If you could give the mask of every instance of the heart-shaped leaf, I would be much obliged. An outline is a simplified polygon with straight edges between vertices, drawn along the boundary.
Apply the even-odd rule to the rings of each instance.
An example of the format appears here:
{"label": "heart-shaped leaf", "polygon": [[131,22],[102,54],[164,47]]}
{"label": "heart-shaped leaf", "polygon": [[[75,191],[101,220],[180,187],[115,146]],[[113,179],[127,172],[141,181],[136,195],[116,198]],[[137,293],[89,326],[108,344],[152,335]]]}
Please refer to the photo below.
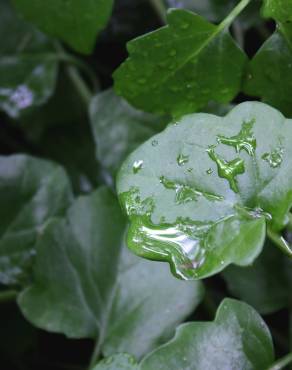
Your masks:
{"label": "heart-shaped leaf", "polygon": [[268,328],[265,323],[255,310],[245,303],[230,299],[225,299],[218,308],[214,322],[193,322],[184,324],[178,327],[175,337],[171,341],[160,347],[144,358],[139,366],[131,356],[124,354],[119,354],[104,360],[93,370],[114,370],[118,369],[133,370],[172,370],[176,369],[183,370],[188,370],[192,369],[201,370],[212,369],[216,370],[229,369],[242,369],[246,370],[261,369],[267,369],[272,363],[274,359],[274,352],[272,339]]}
{"label": "heart-shaped leaf", "polygon": [[126,248],[121,249],[125,226],[125,221],[117,201],[108,189],[103,188],[88,196],[79,198],[69,210],[66,219],[55,220],[47,226],[38,242],[33,284],[20,295],[18,302],[26,318],[35,325],[49,331],[63,333],[70,337],[77,338],[84,337],[99,338],[99,344],[106,355],[125,351],[140,357],[154,348],[162,336],[171,334],[176,325],[192,312],[203,296],[202,285],[194,282],[181,282],[171,276],[166,266],[143,260],[129,253]]}
{"label": "heart-shaped leaf", "polygon": [[243,268],[232,266],[228,267],[222,274],[227,283],[231,293],[253,306],[256,310],[262,314],[269,314],[288,306],[291,293],[292,284],[287,273],[288,268],[292,268],[289,264],[291,260],[279,251],[270,243],[266,243],[263,253],[258,257],[252,266]]}
{"label": "heart-shaped leaf", "polygon": [[290,120],[285,120],[281,113],[265,104],[254,102],[247,102],[236,107],[224,118],[206,114],[196,114],[184,116],[181,120],[169,125],[165,131],[149,140],[128,157],[119,174],[117,184],[120,200],[130,219],[131,223],[128,235],[128,246],[136,253],[149,259],[168,261],[176,275],[186,279],[207,277],[220,271],[232,262],[238,265],[249,265],[261,252],[265,238],[266,222],[276,230],[283,228],[287,220],[287,214],[292,204],[292,148],[290,144],[292,137],[292,125]]}
{"label": "heart-shaped leaf", "polygon": [[274,357],[273,345],[271,336],[268,328],[256,311],[246,304],[241,302],[229,299],[225,299],[218,309],[214,322],[196,322],[184,324],[179,327],[173,340],[158,349],[144,359],[140,365],[139,370],[151,370],[155,369],[164,370],[176,369],[185,370],[192,369],[201,370],[212,369],[216,370],[229,369],[266,369],[272,364]]}
{"label": "heart-shaped leaf", "polygon": [[58,0],[52,0],[45,2],[41,0],[32,0],[28,2],[25,0],[12,0],[15,6],[24,16],[28,20],[35,24],[44,32],[54,37],[58,37],[69,44],[73,48],[77,51],[84,53],[89,53],[93,50],[97,34],[104,28],[111,14],[113,4],[113,0],[70,0],[66,1]]}
{"label": "heart-shaped leaf", "polygon": [[134,150],[139,145],[148,139],[165,126],[159,117],[137,110],[131,106],[123,99],[117,96],[112,89],[111,89],[95,96],[91,102],[90,109],[91,124],[96,145],[96,152],[97,158],[102,164],[104,168],[108,170],[114,175],[128,154]]}
{"label": "heart-shaped leaf", "polygon": [[8,0],[0,0],[1,11],[0,18],[0,34],[6,36],[2,38],[0,48],[0,108],[13,118],[17,118],[24,112],[32,108],[40,105],[46,102],[51,96],[55,88],[55,84],[57,76],[57,69],[58,63],[48,39],[43,35],[21,19],[16,16]]}
{"label": "heart-shaped leaf", "polygon": [[36,240],[40,235],[44,226],[50,218],[63,215],[71,202],[72,198],[71,186],[63,169],[59,166],[50,162],[23,155],[13,155],[15,156],[0,157],[0,215],[1,219],[0,230],[0,283],[5,284],[16,284],[25,280],[27,269],[30,268],[32,258],[35,253],[35,244]]}
{"label": "heart-shaped leaf", "polygon": [[170,113],[175,116],[180,116],[186,113],[192,112],[204,106],[211,100],[227,103],[239,92],[242,74],[246,59],[244,53],[238,48],[229,34],[226,30],[230,24],[231,18],[217,26],[213,25],[194,13],[179,9],[171,9],[167,16],[168,25],[156,31],[138,38],[128,43],[128,49],[130,56],[125,63],[121,65],[114,75],[116,92],[136,107],[154,113]]}

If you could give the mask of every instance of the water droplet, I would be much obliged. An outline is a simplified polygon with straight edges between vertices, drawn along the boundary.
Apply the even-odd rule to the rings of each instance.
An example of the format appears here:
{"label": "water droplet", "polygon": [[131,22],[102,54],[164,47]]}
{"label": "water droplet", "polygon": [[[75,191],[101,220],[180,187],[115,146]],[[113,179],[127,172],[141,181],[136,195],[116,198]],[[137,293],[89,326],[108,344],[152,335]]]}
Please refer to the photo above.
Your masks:
{"label": "water droplet", "polygon": [[280,147],[276,149],[269,153],[265,153],[262,155],[262,159],[266,161],[270,166],[270,167],[275,168],[279,167],[282,164],[284,152],[284,149]]}
{"label": "water droplet", "polygon": [[134,162],[133,166],[133,170],[134,174],[137,174],[143,167],[143,162],[144,164],[143,160],[138,160]]}
{"label": "water droplet", "polygon": [[219,156],[215,151],[214,146],[211,146],[207,151],[209,155],[209,156],[217,165],[218,173],[219,177],[224,178],[229,182],[230,187],[235,193],[239,193],[238,185],[236,177],[237,176],[244,173],[245,171],[244,161],[240,158],[235,158],[234,160],[230,161],[229,162]]}
{"label": "water droplet", "polygon": [[249,155],[254,156],[256,148],[256,140],[254,136],[253,135],[252,129],[255,122],[255,120],[254,119],[247,122],[245,120],[243,123],[240,131],[237,135],[230,137],[226,137],[222,135],[218,135],[217,138],[217,142],[226,145],[234,147],[238,154],[241,150],[245,150]]}
{"label": "water droplet", "polygon": [[186,162],[187,164],[189,160],[189,156],[188,155],[180,154],[179,155],[177,158],[177,162],[179,166],[182,166],[186,164]]}
{"label": "water droplet", "polygon": [[193,170],[193,168],[188,168],[187,170],[190,174]]}
{"label": "water droplet", "polygon": [[157,140],[153,140],[151,144],[152,144],[153,148],[154,147],[158,146],[158,141]]}
{"label": "water droplet", "polygon": [[210,168],[205,172],[209,175],[211,175],[213,172],[214,171]]}

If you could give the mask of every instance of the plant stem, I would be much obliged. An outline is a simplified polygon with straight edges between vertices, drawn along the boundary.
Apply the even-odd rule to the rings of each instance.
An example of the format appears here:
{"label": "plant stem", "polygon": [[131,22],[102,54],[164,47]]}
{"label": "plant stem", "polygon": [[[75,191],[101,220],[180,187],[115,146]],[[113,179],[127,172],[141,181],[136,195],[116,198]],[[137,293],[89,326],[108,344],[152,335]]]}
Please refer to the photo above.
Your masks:
{"label": "plant stem", "polygon": [[0,294],[0,303],[7,302],[15,301],[16,298],[18,293],[17,291],[10,290],[12,291],[1,291]]}
{"label": "plant stem", "polygon": [[163,24],[167,23],[166,22],[166,8],[164,4],[163,0],[149,0],[150,2],[150,3],[156,12],[158,16],[162,23]]}
{"label": "plant stem", "polygon": [[224,29],[224,28],[228,28],[242,11],[244,10],[251,1],[252,0],[241,0],[238,4],[223,21],[219,24],[218,29],[219,27],[220,31]]}
{"label": "plant stem", "polygon": [[287,255],[291,258],[292,256],[292,251],[290,246],[288,242],[280,235],[268,228],[267,230],[267,234],[270,239]]}
{"label": "plant stem", "polygon": [[102,342],[101,335],[99,335],[99,339],[96,342],[93,353],[92,354],[89,365],[88,370],[91,370],[96,364],[100,356],[101,352],[101,348]]}
{"label": "plant stem", "polygon": [[[77,68],[73,66],[66,66],[66,71],[72,83],[73,83],[86,106],[87,108],[92,98],[92,94],[90,90],[84,81],[79,72]],[[67,54],[63,47],[60,43],[55,43],[55,47],[57,51],[59,56],[67,56]],[[70,58],[71,60],[72,62],[72,58]]]}
{"label": "plant stem", "polygon": [[292,364],[292,352],[290,353],[274,363],[268,370],[278,370],[285,369],[291,362]]}

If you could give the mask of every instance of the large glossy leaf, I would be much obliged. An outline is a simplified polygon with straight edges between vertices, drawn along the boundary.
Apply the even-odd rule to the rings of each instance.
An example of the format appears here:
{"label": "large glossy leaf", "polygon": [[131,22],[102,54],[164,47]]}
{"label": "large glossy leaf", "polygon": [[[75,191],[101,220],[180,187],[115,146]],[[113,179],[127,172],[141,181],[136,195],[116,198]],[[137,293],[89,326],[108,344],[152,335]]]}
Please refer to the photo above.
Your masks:
{"label": "large glossy leaf", "polygon": [[53,221],[46,227],[38,244],[33,284],[20,295],[19,304],[26,318],[37,326],[50,331],[63,333],[72,338],[86,337],[98,338],[104,354],[127,351],[139,357],[155,347],[162,335],[169,335],[176,325],[191,313],[202,297],[202,286],[197,284],[181,282],[171,276],[166,266],[156,263],[146,262],[129,253],[126,248],[121,249],[125,225],[125,220],[120,210],[118,202],[108,189],[102,188],[90,196],[80,197],[69,210],[66,219]]}
{"label": "large glossy leaf", "polygon": [[211,24],[196,14],[180,9],[173,9],[168,12],[167,19],[168,25],[156,31],[138,38],[128,43],[129,58],[119,68],[114,75],[116,91],[136,107],[153,113],[170,113],[176,116],[191,112],[206,105],[210,99],[224,103],[228,102],[239,92],[242,73],[246,58],[243,52],[237,47],[226,29],[230,24],[224,22],[217,26]]}
{"label": "large glossy leaf", "polygon": [[8,0],[0,0],[1,11],[0,18],[0,34],[6,36],[1,38],[0,47],[0,108],[13,118],[17,117],[23,112],[33,107],[41,105],[48,100],[54,90],[57,73],[57,62],[56,58],[52,52],[52,48],[47,38],[17,16],[14,12]]}
{"label": "large glossy leaf", "polygon": [[25,0],[12,0],[16,7],[24,16],[28,20],[32,22],[36,25],[43,31],[66,42],[77,51],[85,53],[90,53],[93,49],[97,34],[103,29],[107,22],[112,10],[113,0],[70,0],[66,1],[58,0],[51,0],[45,3],[41,0],[32,0],[28,2]]}
{"label": "large glossy leaf", "polygon": [[27,269],[30,267],[32,257],[35,253],[35,244],[36,240],[40,235],[44,226],[50,218],[63,215],[65,211],[72,199],[71,187],[64,171],[60,166],[50,162],[23,155],[13,155],[15,156],[0,157],[0,216],[1,220],[0,227],[0,282],[3,284],[16,284],[20,282],[25,278]]}
{"label": "large glossy leaf", "polygon": [[109,170],[114,175],[128,154],[138,146],[156,133],[163,127],[161,119],[159,117],[139,111],[132,107],[123,99],[119,97],[111,89],[95,96],[91,102],[90,109],[91,124],[96,145],[96,156],[105,169]]}
{"label": "large glossy leaf", "polygon": [[224,271],[223,275],[228,285],[230,292],[241,299],[250,304],[259,312],[263,314],[270,314],[288,305],[291,294],[292,280],[290,282],[286,272],[288,265],[288,257],[285,256],[272,245],[267,243],[262,254],[256,260],[252,266],[244,268],[240,268],[235,266],[231,266]]}
{"label": "large glossy leaf", "polygon": [[168,126],[164,132],[153,137],[130,155],[120,170],[117,184],[120,200],[130,219],[131,224],[128,235],[128,246],[136,253],[146,258],[167,261],[171,264],[172,271],[178,276],[186,279],[206,277],[220,271],[232,262],[238,265],[249,265],[261,252],[265,238],[266,222],[274,229],[281,229],[287,221],[287,215],[292,203],[292,149],[290,142],[292,135],[291,121],[284,118],[280,112],[264,104],[255,102],[247,102],[236,107],[224,118],[206,114],[187,115],[180,120]]}
{"label": "large glossy leaf", "polygon": [[196,322],[184,324],[179,327],[173,340],[158,349],[144,359],[140,365],[140,370],[151,370],[155,369],[164,370],[174,369],[187,370],[192,369],[201,370],[212,369],[216,370],[229,369],[247,370],[260,369],[265,369],[272,364],[274,357],[272,339],[267,326],[255,310],[246,304],[241,302],[229,299],[225,299],[218,309],[214,322]]}

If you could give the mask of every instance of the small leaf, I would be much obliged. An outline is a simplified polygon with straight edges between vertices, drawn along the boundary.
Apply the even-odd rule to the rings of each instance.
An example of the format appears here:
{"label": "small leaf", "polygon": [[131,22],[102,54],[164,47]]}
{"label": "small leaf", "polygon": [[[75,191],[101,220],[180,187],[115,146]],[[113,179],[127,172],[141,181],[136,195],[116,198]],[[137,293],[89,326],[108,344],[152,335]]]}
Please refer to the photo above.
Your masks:
{"label": "small leaf", "polygon": [[264,17],[269,18],[273,18],[280,22],[292,21],[292,1],[290,0],[264,0],[263,11],[263,13]]}
{"label": "small leaf", "polygon": [[290,284],[289,279],[286,273],[286,263],[288,258],[282,254],[269,243],[267,243],[262,254],[258,257],[252,266],[244,268],[242,268],[231,266],[223,272],[223,276],[227,283],[231,293],[253,306],[256,310],[262,314],[270,314],[288,305],[292,284],[292,279]]}
{"label": "small leaf", "polygon": [[42,0],[32,0],[28,2],[25,0],[12,0],[15,6],[24,16],[27,20],[32,22],[44,32],[54,37],[57,37],[68,43],[72,48],[81,53],[91,53],[94,47],[97,35],[105,26],[110,16],[113,4],[113,0],[70,0],[66,1],[58,0],[51,0],[44,3]]}
{"label": "small leaf", "polygon": [[26,280],[27,271],[31,265],[31,261],[35,253],[35,244],[36,240],[41,234],[44,226],[50,218],[63,215],[65,211],[72,199],[71,187],[64,171],[60,166],[50,162],[23,155],[13,155],[15,156],[0,157],[0,215],[1,219],[0,230],[0,283],[9,285],[12,284],[17,284]]}
{"label": "small leaf", "polygon": [[[119,174],[117,184],[120,200],[129,217],[131,222],[128,234],[128,245],[136,254],[150,259],[168,261],[175,275],[185,279],[203,278],[219,272],[232,263],[242,266],[251,264],[261,252],[265,238],[266,223],[276,230],[282,229],[287,221],[287,215],[292,204],[292,149],[290,143],[292,136],[291,120],[285,120],[281,113],[266,105],[255,102],[247,102],[236,107],[224,118],[206,114],[189,115],[168,126],[164,132],[153,137],[131,154],[122,167]],[[136,163],[144,164],[136,170]],[[153,146],[154,140],[158,145]]]}
{"label": "small leaf", "polygon": [[236,45],[226,29],[226,23],[222,23],[218,26],[212,25],[196,14],[180,9],[171,9],[167,16],[168,25],[156,31],[138,38],[128,43],[128,49],[130,56],[119,68],[114,74],[115,88],[118,94],[122,96],[139,109],[155,113],[170,113],[175,116],[180,116],[203,107],[211,100],[226,103],[233,99],[235,95],[239,92],[242,74],[246,59],[245,55]]}
{"label": "small leaf", "polygon": [[0,30],[0,34],[6,36],[2,38],[0,46],[0,108],[13,118],[17,118],[24,112],[32,108],[43,104],[50,98],[55,88],[55,84],[57,77],[57,70],[58,64],[52,48],[47,38],[28,24],[17,17],[7,0],[1,0]]}
{"label": "small leaf", "polygon": [[72,338],[80,338],[84,337],[99,338],[104,354],[109,355],[118,352],[128,352],[140,357],[154,348],[162,336],[171,335],[176,325],[189,315],[201,300],[203,292],[201,283],[181,282],[171,276],[166,266],[143,260],[129,253],[127,249],[121,249],[124,234],[125,220],[120,210],[118,202],[108,189],[102,188],[89,196],[78,198],[68,212],[66,219],[57,219],[48,224],[38,242],[33,284],[20,295],[18,302],[25,317],[35,325],[49,331],[62,333]]}
{"label": "small leaf", "polygon": [[101,361],[97,366],[92,369],[94,370],[138,370],[139,368],[135,358],[127,354],[116,354]]}
{"label": "small leaf", "polygon": [[256,311],[246,304],[241,302],[230,299],[225,299],[218,309],[214,322],[196,322],[184,324],[179,327],[173,340],[158,349],[144,359],[140,365],[139,370],[152,370],[156,369],[163,370],[177,369],[184,370],[192,369],[201,370],[212,369],[216,370],[229,369],[267,369],[272,363],[274,359],[274,355],[272,339],[268,328]]}
{"label": "small leaf", "polygon": [[161,119],[156,116],[139,111],[129,105],[126,101],[119,97],[111,89],[95,96],[91,102],[90,109],[91,124],[96,145],[96,156],[105,169],[109,170],[113,174],[115,174],[126,157],[131,152],[139,145],[148,139],[156,133],[163,127]]}

